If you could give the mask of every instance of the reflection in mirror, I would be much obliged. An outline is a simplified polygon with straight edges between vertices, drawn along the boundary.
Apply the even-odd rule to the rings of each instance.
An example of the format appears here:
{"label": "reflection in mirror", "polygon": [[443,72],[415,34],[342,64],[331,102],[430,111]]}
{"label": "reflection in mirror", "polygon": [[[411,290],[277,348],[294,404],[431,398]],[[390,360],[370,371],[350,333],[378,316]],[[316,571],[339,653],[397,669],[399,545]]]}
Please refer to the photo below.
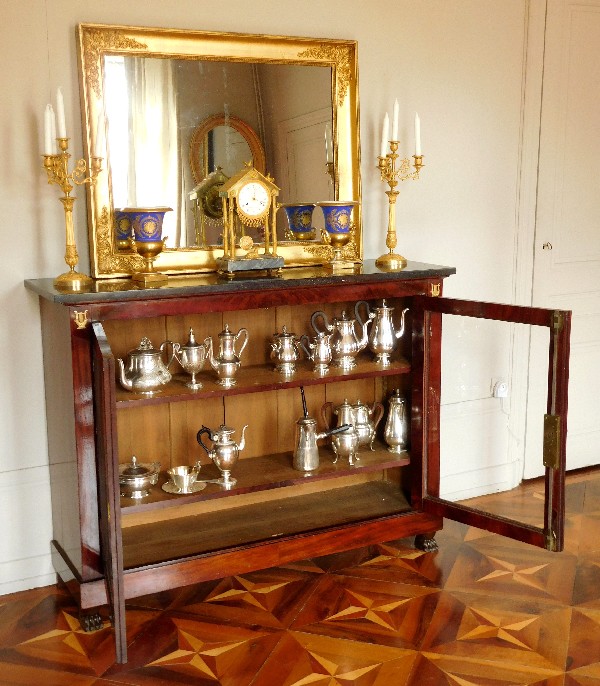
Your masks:
{"label": "reflection in mirror", "polygon": [[[202,151],[202,173],[194,178],[190,162],[190,140],[200,124],[212,116],[236,117],[256,136],[265,155],[265,172],[271,174],[280,190],[280,203],[351,199],[359,202],[354,212],[355,233],[348,256],[357,263],[362,257],[362,228],[360,196],[357,41],[89,24],[79,25],[78,40],[86,157],[94,155],[104,158],[103,169],[93,187],[87,187],[91,274],[96,278],[121,278],[140,271],[141,259],[133,250],[117,246],[114,208],[142,205],[173,207],[165,229],[168,244],[157,259],[157,268],[166,275],[215,271],[222,252],[219,229],[203,241],[194,214],[194,188],[218,170],[221,155],[233,156],[237,127],[214,130]],[[278,251],[288,267],[319,264],[329,261],[331,246],[304,240],[284,238],[287,224],[283,210],[278,211]],[[256,164],[254,149],[251,143],[252,161]],[[231,126],[223,120],[218,126]]]}
{"label": "reflection in mirror", "polygon": [[[335,188],[332,177],[327,171],[327,162],[332,162],[333,148],[326,145],[327,132],[333,128],[332,72],[330,67],[286,64],[271,64],[108,55],[104,59],[104,96],[113,208],[168,205],[174,210],[165,220],[163,232],[167,248],[202,248],[221,245],[222,219],[205,213],[206,201],[201,192],[215,193],[214,173],[231,177],[249,160],[261,171],[270,173],[281,190],[280,202],[312,202],[335,199]],[[286,239],[286,221],[282,210],[278,216],[278,234],[280,242]],[[199,187],[212,174],[212,183]],[[315,221],[322,218],[315,212]]]}

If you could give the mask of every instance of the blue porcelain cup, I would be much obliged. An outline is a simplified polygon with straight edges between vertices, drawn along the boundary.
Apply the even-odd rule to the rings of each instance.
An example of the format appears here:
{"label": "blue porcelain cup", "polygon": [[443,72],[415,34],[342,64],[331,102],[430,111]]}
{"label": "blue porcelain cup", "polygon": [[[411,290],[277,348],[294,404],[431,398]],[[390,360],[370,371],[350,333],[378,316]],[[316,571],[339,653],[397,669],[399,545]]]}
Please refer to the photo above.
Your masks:
{"label": "blue porcelain cup", "polygon": [[346,244],[350,236],[352,225],[351,217],[353,209],[358,203],[357,201],[323,201],[316,204],[322,208],[325,224],[325,229],[329,235],[333,246]]}
{"label": "blue porcelain cup", "polygon": [[115,230],[115,239],[118,250],[126,250],[131,248],[131,242],[133,233],[132,228],[131,218],[129,214],[121,209],[115,208],[114,212]]}
{"label": "blue porcelain cup", "polygon": [[312,223],[312,217],[315,203],[287,203],[281,205],[286,214],[289,229],[295,239],[300,240],[309,240],[315,237],[315,232]]}
{"label": "blue porcelain cup", "polygon": [[124,208],[120,213],[129,217],[133,231],[135,242],[148,243],[157,242],[162,240],[162,227],[165,214],[173,209],[166,207],[141,207],[137,208]]}

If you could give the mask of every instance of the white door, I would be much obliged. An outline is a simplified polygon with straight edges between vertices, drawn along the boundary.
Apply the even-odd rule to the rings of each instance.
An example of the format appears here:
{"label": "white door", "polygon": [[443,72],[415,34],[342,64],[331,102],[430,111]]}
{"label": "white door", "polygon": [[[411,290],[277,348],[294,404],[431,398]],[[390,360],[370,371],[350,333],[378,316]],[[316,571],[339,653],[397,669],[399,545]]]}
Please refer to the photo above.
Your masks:
{"label": "white door", "polygon": [[[600,0],[548,0],[543,82],[536,230],[534,252],[533,306],[573,310],[569,396],[567,460],[567,470],[600,463]],[[539,458],[543,427],[528,422],[524,477],[528,478],[544,473]],[[530,383],[527,417],[536,417],[544,403],[544,389]],[[548,364],[541,354],[542,342],[533,337],[531,353],[532,377],[537,378],[540,365]]]}

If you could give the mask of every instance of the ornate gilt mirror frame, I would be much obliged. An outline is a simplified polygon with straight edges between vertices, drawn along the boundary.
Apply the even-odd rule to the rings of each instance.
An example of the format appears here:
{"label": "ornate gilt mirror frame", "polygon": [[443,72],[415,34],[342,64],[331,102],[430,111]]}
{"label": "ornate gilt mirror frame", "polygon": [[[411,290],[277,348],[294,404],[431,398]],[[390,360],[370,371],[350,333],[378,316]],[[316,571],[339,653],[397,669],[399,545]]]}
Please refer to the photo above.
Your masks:
{"label": "ornate gilt mirror frame", "polygon": [[[84,24],[78,26],[78,47],[80,66],[85,155],[89,158],[93,151],[106,159],[95,186],[88,188],[88,215],[91,273],[94,278],[116,278],[130,275],[140,268],[141,257],[134,253],[121,252],[116,248],[110,167],[105,132],[99,130],[99,126],[105,126],[104,67],[105,56],[124,55],[166,59],[301,65],[329,67],[331,71],[332,132],[334,156],[335,199],[359,201],[354,211],[355,238],[358,257],[362,259],[362,238],[360,204],[360,155],[359,148],[357,46],[356,41],[193,31]],[[165,249],[156,261],[160,272],[178,274],[217,270],[215,260],[224,253],[218,246],[203,248],[192,247]],[[277,251],[284,257],[286,267],[321,263],[323,258],[310,253],[300,241],[284,241]]]}

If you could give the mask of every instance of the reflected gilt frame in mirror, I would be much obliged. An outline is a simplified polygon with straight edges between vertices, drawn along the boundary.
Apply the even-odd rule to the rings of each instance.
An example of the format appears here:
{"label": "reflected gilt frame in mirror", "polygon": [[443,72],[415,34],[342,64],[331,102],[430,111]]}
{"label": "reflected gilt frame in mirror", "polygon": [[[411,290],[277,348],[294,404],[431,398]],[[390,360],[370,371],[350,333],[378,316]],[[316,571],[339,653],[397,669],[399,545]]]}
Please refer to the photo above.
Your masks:
{"label": "reflected gilt frame in mirror", "polygon": [[[359,201],[354,211],[355,237],[358,258],[362,260],[362,228],[360,206],[360,161],[358,81],[356,41],[193,31],[87,24],[78,26],[78,46],[81,80],[85,154],[89,157],[92,151],[108,158],[108,150],[98,152],[98,145],[105,145],[105,132],[97,130],[105,121],[103,78],[104,57],[110,55],[129,55],[167,59],[225,61],[321,66],[331,68],[332,133],[335,165],[335,199]],[[91,275],[96,278],[115,278],[131,275],[141,268],[141,258],[138,254],[121,252],[116,248],[109,158],[94,187],[88,189],[88,216]],[[158,267],[162,273],[181,274],[216,270],[216,259],[224,253],[218,246],[166,249],[160,255]],[[321,263],[323,258],[310,253],[300,242],[284,241],[277,252],[284,257],[286,267]]]}

